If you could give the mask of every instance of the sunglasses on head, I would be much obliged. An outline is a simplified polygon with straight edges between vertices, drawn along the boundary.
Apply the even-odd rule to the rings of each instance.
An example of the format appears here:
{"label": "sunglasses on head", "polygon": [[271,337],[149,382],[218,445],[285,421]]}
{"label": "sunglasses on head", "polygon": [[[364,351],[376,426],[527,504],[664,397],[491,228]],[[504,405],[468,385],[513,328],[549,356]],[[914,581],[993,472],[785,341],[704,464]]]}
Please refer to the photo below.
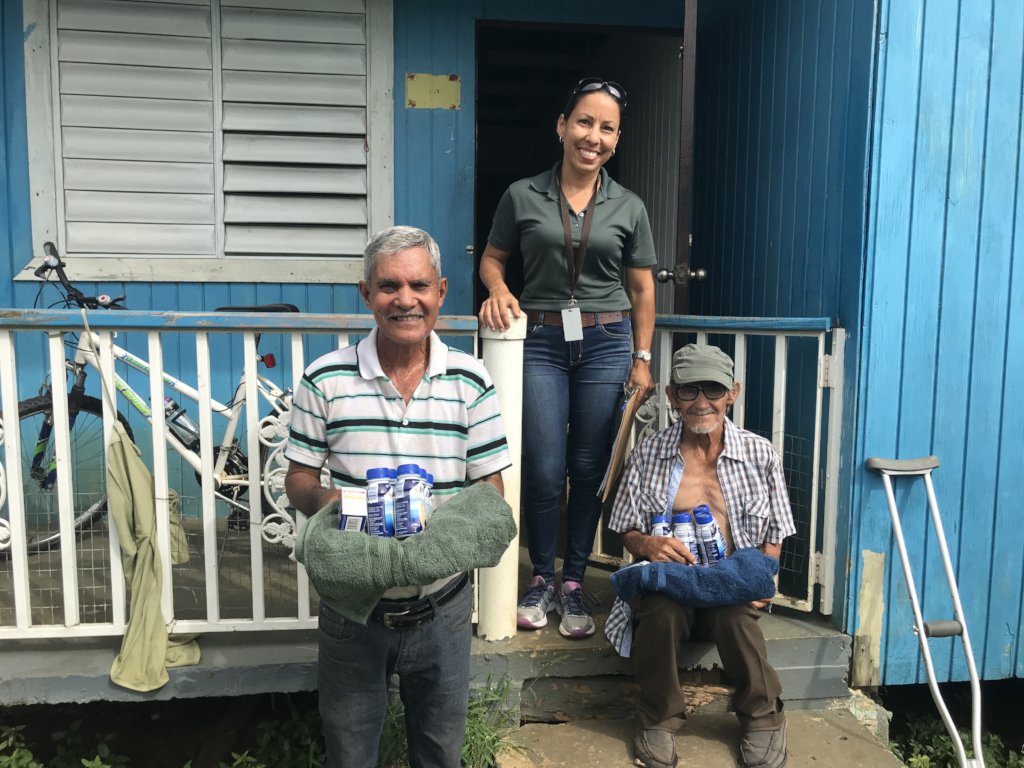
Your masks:
{"label": "sunglasses on head", "polygon": [[703,382],[679,385],[674,385],[673,389],[677,397],[683,401],[694,401],[701,392],[710,401],[719,400],[729,392],[729,388],[717,382]]}
{"label": "sunglasses on head", "polygon": [[571,96],[605,90],[624,108],[627,104],[627,95],[625,90],[619,83],[612,81],[606,81],[599,78],[590,77],[581,79],[576,85]]}

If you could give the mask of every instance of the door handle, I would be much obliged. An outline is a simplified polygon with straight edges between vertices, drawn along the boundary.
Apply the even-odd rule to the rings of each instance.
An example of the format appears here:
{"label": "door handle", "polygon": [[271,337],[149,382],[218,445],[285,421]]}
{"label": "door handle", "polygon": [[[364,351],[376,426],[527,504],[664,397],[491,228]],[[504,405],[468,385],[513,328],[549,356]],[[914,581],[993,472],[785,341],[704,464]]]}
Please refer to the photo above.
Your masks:
{"label": "door handle", "polygon": [[685,268],[678,264],[676,267],[670,270],[665,268],[660,269],[654,274],[657,281],[661,283],[673,282],[677,285],[685,285],[688,281],[703,282],[707,277],[707,272],[705,268],[691,269]]}

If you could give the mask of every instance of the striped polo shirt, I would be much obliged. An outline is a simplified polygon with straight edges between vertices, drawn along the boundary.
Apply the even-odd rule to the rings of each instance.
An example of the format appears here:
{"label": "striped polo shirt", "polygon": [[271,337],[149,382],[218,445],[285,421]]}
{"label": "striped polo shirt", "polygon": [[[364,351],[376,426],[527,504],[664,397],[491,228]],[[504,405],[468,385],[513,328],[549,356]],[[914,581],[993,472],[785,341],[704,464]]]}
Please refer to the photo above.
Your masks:
{"label": "striped polo shirt", "polygon": [[376,342],[378,332],[375,328],[365,340],[321,357],[308,367],[294,396],[289,442],[284,455],[290,460],[315,468],[328,467],[334,487],[365,486],[367,469],[416,463],[434,475],[433,498],[435,508],[468,484],[509,467],[511,463],[496,391],[483,364],[473,356],[446,346],[435,333],[431,332],[429,367],[407,405],[384,372],[378,359]]}

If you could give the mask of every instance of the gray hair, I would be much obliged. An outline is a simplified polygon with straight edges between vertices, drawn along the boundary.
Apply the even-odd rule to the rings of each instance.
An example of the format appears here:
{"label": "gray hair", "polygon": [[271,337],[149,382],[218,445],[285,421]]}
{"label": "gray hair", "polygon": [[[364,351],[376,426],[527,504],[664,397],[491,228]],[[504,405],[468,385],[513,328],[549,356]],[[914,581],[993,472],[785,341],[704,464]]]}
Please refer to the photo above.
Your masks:
{"label": "gray hair", "polygon": [[411,248],[423,248],[429,253],[431,265],[439,282],[441,278],[441,253],[438,245],[429,233],[419,228],[408,226],[394,226],[376,233],[364,248],[364,279],[368,284],[382,257],[391,256]]}

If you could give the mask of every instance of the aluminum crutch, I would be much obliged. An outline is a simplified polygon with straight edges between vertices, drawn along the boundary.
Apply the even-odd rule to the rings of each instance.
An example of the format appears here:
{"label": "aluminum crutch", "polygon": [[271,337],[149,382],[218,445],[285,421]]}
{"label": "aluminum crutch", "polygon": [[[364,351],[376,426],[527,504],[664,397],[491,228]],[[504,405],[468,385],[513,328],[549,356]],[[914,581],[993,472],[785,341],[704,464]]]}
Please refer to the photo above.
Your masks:
{"label": "aluminum crutch", "polygon": [[[935,455],[921,458],[904,460],[869,458],[866,462],[867,468],[880,473],[886,496],[891,520],[915,622],[914,628],[926,668],[930,692],[955,748],[960,766],[964,768],[984,768],[981,735],[981,701],[980,686],[965,619],[940,517],[931,476],[932,471],[941,464]],[[891,479],[896,476],[920,476],[924,479],[932,523],[934,527],[954,611],[954,620],[924,621],[922,615],[906,548]],[[968,758],[962,740],[939,690],[927,638],[951,637],[960,637],[967,663],[972,697],[971,718],[971,736],[975,758]]]}

